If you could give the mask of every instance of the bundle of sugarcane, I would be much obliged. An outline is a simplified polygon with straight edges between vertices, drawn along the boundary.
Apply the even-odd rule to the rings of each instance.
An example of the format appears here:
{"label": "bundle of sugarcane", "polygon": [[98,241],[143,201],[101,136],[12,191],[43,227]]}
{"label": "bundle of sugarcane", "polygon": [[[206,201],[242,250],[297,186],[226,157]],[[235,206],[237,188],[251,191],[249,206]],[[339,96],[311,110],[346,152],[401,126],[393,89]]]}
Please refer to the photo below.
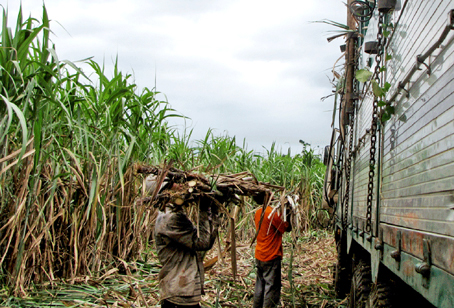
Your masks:
{"label": "bundle of sugarcane", "polygon": [[273,190],[284,191],[283,187],[258,181],[253,174],[247,171],[235,174],[204,175],[199,173],[184,171],[175,168],[170,164],[166,164],[164,167],[148,166],[141,165],[137,167],[137,173],[148,175],[144,178],[143,193],[144,197],[138,201],[142,203],[149,203],[161,209],[169,202],[179,205],[203,198],[208,198],[218,207],[224,208],[224,204],[238,204],[239,196],[248,196],[252,197],[269,195]]}

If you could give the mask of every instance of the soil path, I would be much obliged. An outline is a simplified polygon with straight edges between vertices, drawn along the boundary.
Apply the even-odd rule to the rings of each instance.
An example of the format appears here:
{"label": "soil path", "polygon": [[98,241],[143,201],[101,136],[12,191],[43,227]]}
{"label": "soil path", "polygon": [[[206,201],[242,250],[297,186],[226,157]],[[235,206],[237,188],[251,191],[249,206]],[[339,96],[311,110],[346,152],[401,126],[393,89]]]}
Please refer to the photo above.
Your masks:
{"label": "soil path", "polygon": [[[156,257],[155,250],[150,247],[150,253],[146,260],[140,261],[130,264],[124,263],[122,267],[111,269],[101,277],[96,279],[89,276],[80,277],[70,282],[66,281],[58,281],[38,287],[32,291],[24,298],[14,298],[8,297],[6,292],[0,292],[0,308],[9,307],[133,307],[159,308],[158,276],[160,265]],[[336,259],[335,243],[332,235],[325,232],[317,231],[298,239],[293,246],[290,236],[284,238],[284,256],[282,264],[282,278],[281,307],[290,308],[320,307],[325,308],[346,307],[346,301],[335,299],[332,281],[333,274],[332,270]],[[254,246],[250,248],[250,242],[241,242],[237,243],[236,257],[237,261],[237,276],[233,278],[230,258],[229,254],[206,270],[205,279],[205,289],[206,293],[203,297],[202,307],[227,307],[244,308],[252,306],[255,282],[254,253]],[[214,248],[206,257],[208,261],[219,254]]]}
{"label": "soil path", "polygon": [[[333,284],[333,266],[336,260],[335,242],[331,234],[315,233],[297,241],[293,250],[291,242],[284,243],[284,256],[282,266],[282,307],[344,307],[347,301],[335,299]],[[230,257],[227,257],[206,272],[206,294],[203,299],[206,306],[213,307],[216,302],[221,307],[251,307],[254,290],[255,279],[254,258],[254,247],[250,247],[249,243],[239,243],[237,249],[237,262],[238,274],[234,281],[230,263]]]}

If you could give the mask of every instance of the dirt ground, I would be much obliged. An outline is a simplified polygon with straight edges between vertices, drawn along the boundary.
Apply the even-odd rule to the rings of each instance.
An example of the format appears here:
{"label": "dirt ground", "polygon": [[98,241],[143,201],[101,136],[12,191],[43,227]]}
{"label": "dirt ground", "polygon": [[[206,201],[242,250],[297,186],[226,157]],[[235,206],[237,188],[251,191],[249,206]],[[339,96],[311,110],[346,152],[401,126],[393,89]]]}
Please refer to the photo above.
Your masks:
{"label": "dirt ground", "polygon": [[[95,279],[89,276],[83,277],[71,282],[64,281],[51,283],[37,288],[24,298],[16,298],[8,297],[5,289],[0,292],[0,308],[7,307],[132,307],[159,308],[159,301],[158,278],[160,267],[153,248],[147,260],[138,261],[134,264],[125,264],[125,268],[114,268],[100,278]],[[335,299],[332,281],[334,264],[336,259],[335,244],[332,235],[321,231],[317,231],[300,238],[292,244],[292,239],[288,236],[284,241],[284,256],[282,264],[282,274],[281,307],[304,308],[320,307],[325,308],[346,307],[346,300]],[[236,256],[237,262],[237,273],[234,279],[230,252],[207,268],[205,276],[205,289],[206,293],[203,297],[202,307],[231,307],[242,308],[251,307],[255,286],[254,247],[250,242],[237,242]],[[212,249],[204,260],[211,260],[220,254],[217,249]]]}
{"label": "dirt ground", "polygon": [[[284,244],[284,256],[282,266],[282,307],[342,307],[346,305],[346,300],[339,300],[335,298],[333,286],[333,266],[336,260],[336,253],[334,239],[330,234],[322,233],[315,233],[299,240],[294,244],[288,242]],[[218,262],[206,272],[206,294],[202,303],[208,307],[251,307],[254,291],[255,279],[254,258],[254,246],[250,247],[250,243],[237,243],[237,271],[236,280],[233,279],[231,261],[229,256]]]}

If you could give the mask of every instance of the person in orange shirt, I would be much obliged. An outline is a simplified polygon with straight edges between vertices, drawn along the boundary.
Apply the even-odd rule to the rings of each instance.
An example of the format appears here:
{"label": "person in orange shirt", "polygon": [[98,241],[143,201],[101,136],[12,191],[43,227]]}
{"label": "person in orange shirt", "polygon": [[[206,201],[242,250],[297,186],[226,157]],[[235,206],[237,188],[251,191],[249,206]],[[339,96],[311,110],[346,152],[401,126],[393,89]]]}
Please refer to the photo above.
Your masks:
{"label": "person in orange shirt", "polygon": [[[253,308],[273,308],[278,306],[280,300],[281,282],[281,262],[283,254],[282,240],[283,232],[291,232],[290,215],[290,211],[288,212],[286,221],[283,220],[278,210],[273,211],[273,207],[267,206],[264,214],[262,223],[259,230],[260,221],[262,214],[262,207],[255,213],[255,223],[256,229],[259,229],[257,237],[257,242],[255,252],[257,274],[256,281]],[[264,199],[254,198],[257,203],[262,204]]]}

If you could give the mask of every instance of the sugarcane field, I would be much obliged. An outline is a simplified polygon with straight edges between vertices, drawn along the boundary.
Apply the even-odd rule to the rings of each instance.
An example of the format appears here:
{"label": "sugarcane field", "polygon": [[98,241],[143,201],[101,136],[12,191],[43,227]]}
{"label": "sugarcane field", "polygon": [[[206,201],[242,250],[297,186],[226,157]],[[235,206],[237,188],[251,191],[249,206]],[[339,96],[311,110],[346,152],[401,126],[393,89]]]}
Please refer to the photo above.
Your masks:
{"label": "sugarcane field", "polygon": [[[139,92],[128,76],[116,69],[113,77],[106,76],[103,67],[92,60],[85,60],[99,84],[93,84],[75,62],[60,62],[52,48],[50,25],[47,9],[43,7],[42,19],[26,18],[25,10],[18,13],[15,31],[7,25],[7,10],[3,9],[2,45],[0,49],[2,70],[2,103],[0,110],[2,118],[0,150],[0,220],[0,307],[161,307],[159,276],[163,265],[158,256],[155,240],[155,226],[158,215],[173,205],[181,206],[194,227],[196,237],[202,236],[204,219],[202,206],[207,203],[218,223],[212,249],[203,252],[204,290],[200,303],[202,307],[252,307],[256,275],[254,251],[257,237],[254,215],[257,210],[269,206],[273,208],[273,215],[288,216],[293,226],[293,232],[287,233],[283,239],[281,307],[341,307],[346,300],[335,298],[332,281],[335,258],[335,244],[332,235],[332,209],[322,206],[322,190],[325,166],[309,145],[298,155],[283,154],[273,145],[266,155],[259,155],[238,146],[234,137],[216,136],[211,129],[196,146],[189,146],[186,136],[181,137],[166,122],[170,117],[182,117],[166,103],[157,99],[158,92],[146,88]],[[258,196],[266,201],[259,205],[252,199]]]}
{"label": "sugarcane field", "polygon": [[[316,307],[320,305],[327,307],[333,306],[332,269],[335,258],[334,241],[330,235],[329,228],[317,225],[322,217],[317,217],[315,223],[308,217],[310,204],[299,202],[299,194],[286,194],[284,187],[258,181],[251,172],[242,172],[235,174],[205,174],[197,170],[186,172],[175,168],[168,164],[163,167],[140,165],[135,165],[125,173],[125,186],[108,187],[109,183],[101,184],[100,191],[109,191],[110,197],[123,189],[126,193],[122,200],[130,200],[130,204],[121,215],[121,233],[120,238],[112,229],[116,222],[115,215],[118,209],[113,204],[102,209],[103,224],[97,227],[101,229],[96,241],[94,232],[86,233],[88,224],[96,228],[99,213],[94,213],[95,217],[76,223],[81,227],[67,235],[60,230],[68,229],[69,223],[63,219],[65,206],[62,197],[70,193],[82,193],[79,199],[82,205],[89,200],[89,193],[82,192],[89,189],[82,185],[84,176],[81,171],[73,183],[56,183],[62,194],[54,195],[55,203],[63,206],[52,220],[59,222],[57,227],[46,229],[54,238],[57,251],[49,251],[45,244],[35,243],[45,235],[36,234],[30,248],[23,252],[23,258],[30,260],[31,267],[22,269],[17,278],[21,282],[12,284],[14,297],[8,297],[7,288],[3,289],[4,305],[16,307],[56,306],[75,307],[157,307],[159,300],[157,285],[160,265],[153,247],[152,233],[157,211],[170,202],[185,204],[190,217],[198,226],[198,206],[202,197],[213,201],[222,221],[216,245],[205,257],[206,289],[202,303],[212,307],[249,306],[253,294],[254,276],[253,255],[255,230],[251,216],[257,206],[250,197],[255,194],[277,195],[280,204],[291,203],[293,224],[299,232],[293,232],[286,239],[283,272],[289,278],[283,282],[283,299],[286,305]],[[87,244],[85,250],[78,248],[76,258],[71,258],[71,251],[76,243],[86,241],[89,236],[93,244]],[[104,248],[95,250],[99,255],[94,254],[93,245]],[[164,186],[158,195],[156,186]],[[85,208],[83,214],[90,215],[89,209]],[[309,198],[313,198],[315,192],[311,190]],[[38,266],[43,271],[30,270]],[[72,234],[76,235],[75,239],[66,238]],[[7,231],[15,232],[12,225]],[[166,189],[170,186],[178,189]],[[97,261],[90,264],[88,260]],[[104,264],[106,258],[109,264]],[[64,248],[67,252],[61,253]]]}
{"label": "sugarcane field", "polygon": [[[284,1],[280,3],[246,0],[223,3],[200,1],[131,0],[127,5],[121,1],[41,1],[23,0],[19,3],[0,3],[3,9],[0,54],[0,307],[242,308],[327,308],[454,307],[454,211],[452,188],[454,169],[454,98],[454,2],[447,0],[421,1],[412,0]],[[117,52],[112,62],[85,54],[101,50],[106,58]],[[124,73],[122,52],[127,59],[133,73]],[[318,26],[330,37],[313,37]],[[336,45],[336,54],[324,52]],[[83,60],[66,60],[68,54]],[[195,124],[207,130],[201,135]]]}

